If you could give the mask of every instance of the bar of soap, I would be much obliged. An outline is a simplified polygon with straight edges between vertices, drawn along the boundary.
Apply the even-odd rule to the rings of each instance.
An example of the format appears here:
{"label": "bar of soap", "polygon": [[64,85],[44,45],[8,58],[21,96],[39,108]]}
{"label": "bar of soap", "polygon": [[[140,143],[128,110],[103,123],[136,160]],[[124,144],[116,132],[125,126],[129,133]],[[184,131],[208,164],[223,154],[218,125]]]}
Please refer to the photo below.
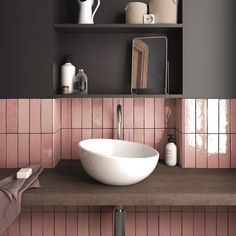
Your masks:
{"label": "bar of soap", "polygon": [[28,179],[32,173],[32,169],[30,168],[24,168],[20,169],[17,173],[17,176],[16,174],[17,179]]}

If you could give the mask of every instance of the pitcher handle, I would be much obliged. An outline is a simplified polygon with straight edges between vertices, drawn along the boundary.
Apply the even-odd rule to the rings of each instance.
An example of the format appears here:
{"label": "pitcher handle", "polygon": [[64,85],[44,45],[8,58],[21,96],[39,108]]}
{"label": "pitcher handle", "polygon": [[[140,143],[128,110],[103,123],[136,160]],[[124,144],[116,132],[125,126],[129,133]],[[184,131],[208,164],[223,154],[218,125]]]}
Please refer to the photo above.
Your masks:
{"label": "pitcher handle", "polygon": [[97,0],[98,2],[96,7],[92,15],[92,20],[93,20],[96,13],[100,5],[100,0]]}

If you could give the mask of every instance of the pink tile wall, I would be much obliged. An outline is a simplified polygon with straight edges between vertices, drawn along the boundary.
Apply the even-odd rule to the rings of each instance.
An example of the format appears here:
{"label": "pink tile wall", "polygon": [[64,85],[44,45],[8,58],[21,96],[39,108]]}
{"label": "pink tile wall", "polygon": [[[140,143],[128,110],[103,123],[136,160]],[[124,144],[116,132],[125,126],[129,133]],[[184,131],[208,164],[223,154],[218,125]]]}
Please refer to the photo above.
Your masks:
{"label": "pink tile wall", "polygon": [[175,136],[175,99],[170,99],[138,98],[93,98],[95,99],[87,98],[75,99],[62,99],[61,113],[62,115],[62,131],[61,129],[62,141],[61,147],[62,155],[62,159],[79,159],[78,154],[77,145],[80,140],[91,138],[117,138],[117,105],[121,103],[123,110],[123,129],[122,136],[125,140],[138,142],[149,145],[160,150],[162,160],[164,157],[164,147],[167,135],[171,133]]}
{"label": "pink tile wall", "polygon": [[7,167],[11,168],[18,167],[23,167],[38,162],[42,163],[44,167],[54,167],[60,158],[61,156],[60,146],[61,140],[60,141],[61,118],[61,100],[45,99],[11,99],[7,100],[3,98],[0,102],[0,168]]}
{"label": "pink tile wall", "polygon": [[[126,207],[125,221],[126,229],[126,236],[189,236],[193,235],[220,236],[236,236],[236,225],[235,227],[236,214],[235,207],[196,207]],[[20,216],[16,220],[1,236],[25,236],[29,235],[38,236],[93,236],[97,235],[106,236],[113,236],[113,216],[111,207],[85,207],[32,207],[23,208]]]}
{"label": "pink tile wall", "polygon": [[182,99],[177,99],[176,103],[177,115],[177,121],[176,126],[179,149],[179,162],[182,167],[191,168],[191,167],[202,168],[236,168],[236,153],[235,149],[236,143],[234,136],[236,132],[235,126],[236,122],[236,100],[232,99]]}
{"label": "pink tile wall", "polygon": [[123,128],[122,137],[126,140],[142,143],[156,148],[160,153],[160,158],[164,159],[164,147],[167,141],[167,135],[171,134],[176,135],[177,139],[179,163],[182,167],[193,168],[223,168],[236,167],[236,149],[235,145],[236,125],[236,100],[214,99],[172,99],[150,98],[78,98],[74,99],[0,99],[0,167],[19,167],[40,161],[46,167],[53,167],[61,159],[79,159],[77,145],[80,140],[90,138],[117,138],[117,121],[116,106],[121,103],[123,110]]}

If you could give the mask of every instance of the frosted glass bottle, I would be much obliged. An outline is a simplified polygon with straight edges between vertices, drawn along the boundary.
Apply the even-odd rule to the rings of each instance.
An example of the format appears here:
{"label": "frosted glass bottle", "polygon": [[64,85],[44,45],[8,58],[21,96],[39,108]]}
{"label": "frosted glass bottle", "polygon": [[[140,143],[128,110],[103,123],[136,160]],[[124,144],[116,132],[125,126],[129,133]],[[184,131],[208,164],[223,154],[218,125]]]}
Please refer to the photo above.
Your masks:
{"label": "frosted glass bottle", "polygon": [[85,74],[83,69],[79,69],[79,71],[77,75],[75,76],[74,85],[74,93],[79,94],[87,94],[88,92],[88,79],[86,74]]}
{"label": "frosted glass bottle", "polygon": [[177,163],[177,147],[174,142],[174,139],[172,135],[170,135],[168,139],[168,142],[166,146],[165,147],[165,161],[166,165],[171,166],[175,166]]}

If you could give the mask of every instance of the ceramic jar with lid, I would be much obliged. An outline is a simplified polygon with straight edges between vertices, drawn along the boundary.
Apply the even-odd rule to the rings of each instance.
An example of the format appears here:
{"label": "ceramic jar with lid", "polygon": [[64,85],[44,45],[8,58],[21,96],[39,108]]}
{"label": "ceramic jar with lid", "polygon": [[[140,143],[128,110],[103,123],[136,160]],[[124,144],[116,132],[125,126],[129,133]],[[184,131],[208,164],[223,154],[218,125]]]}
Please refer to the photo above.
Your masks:
{"label": "ceramic jar with lid", "polygon": [[149,3],[149,13],[155,15],[155,23],[169,23],[176,24],[177,22],[177,16],[178,4],[178,0],[151,0]]}

